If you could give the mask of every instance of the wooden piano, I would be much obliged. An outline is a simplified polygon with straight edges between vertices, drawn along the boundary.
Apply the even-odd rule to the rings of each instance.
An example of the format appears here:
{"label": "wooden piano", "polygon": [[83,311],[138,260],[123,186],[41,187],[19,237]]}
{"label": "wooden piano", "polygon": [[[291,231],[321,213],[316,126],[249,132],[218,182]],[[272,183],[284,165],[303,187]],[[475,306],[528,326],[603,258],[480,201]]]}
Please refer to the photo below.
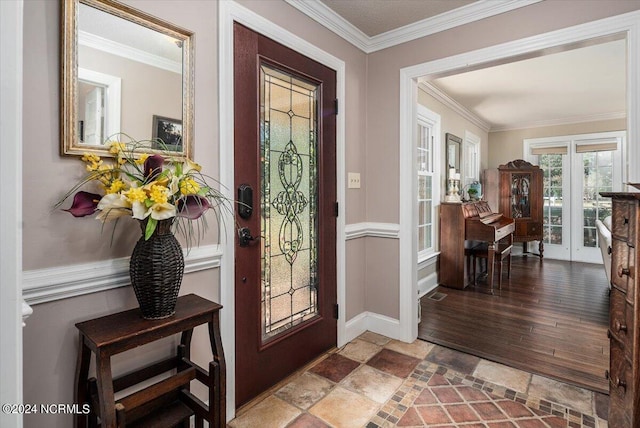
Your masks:
{"label": "wooden piano", "polygon": [[465,256],[465,252],[481,241],[488,243],[488,254],[487,267],[489,284],[493,284],[493,271],[496,243],[516,231],[514,219],[506,217],[499,213],[493,213],[486,200],[478,202],[458,203],[452,203],[442,202],[440,208],[440,237],[439,280],[440,284],[452,288],[462,289],[471,283],[469,259]]}

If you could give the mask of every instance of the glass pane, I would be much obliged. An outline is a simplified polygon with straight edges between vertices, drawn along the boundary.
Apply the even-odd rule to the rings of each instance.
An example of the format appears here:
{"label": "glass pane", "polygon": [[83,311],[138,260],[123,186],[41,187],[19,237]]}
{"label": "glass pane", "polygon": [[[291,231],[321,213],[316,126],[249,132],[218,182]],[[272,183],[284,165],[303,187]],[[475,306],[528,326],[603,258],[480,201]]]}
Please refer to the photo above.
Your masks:
{"label": "glass pane", "polygon": [[531,179],[531,175],[529,174],[514,173],[511,177],[511,218],[525,218],[530,217],[531,213],[530,198],[529,192]]}
{"label": "glass pane", "polygon": [[613,191],[613,151],[602,151],[600,152],[583,153],[584,176],[583,203],[583,245],[586,247],[594,247],[598,245],[595,224],[596,219],[602,220],[611,214],[611,199],[600,197],[600,192]]}
{"label": "glass pane", "polygon": [[593,227],[595,226],[596,212],[596,208],[594,207],[585,207],[583,211],[584,225],[584,226]]}
{"label": "glass pane", "polygon": [[426,249],[426,235],[425,237],[426,231],[426,227],[424,226],[420,226],[422,227],[418,227],[418,251],[421,251]]}
{"label": "glass pane", "polygon": [[613,152],[611,151],[602,151],[597,153],[597,158],[598,164],[600,167],[605,166],[611,166],[613,163]]}
{"label": "glass pane", "polygon": [[562,225],[563,214],[561,205],[562,201],[560,201],[560,206],[555,206],[551,207],[550,212],[549,220],[549,224],[554,225]]}
{"label": "glass pane", "polygon": [[317,182],[317,117],[316,107],[318,86],[289,75],[266,64],[261,64],[260,74],[261,184],[261,241],[262,290],[262,340],[267,341],[295,326],[318,315],[317,290],[317,205],[318,201]]}
{"label": "glass pane", "polygon": [[597,243],[597,236],[596,229],[594,228],[584,228],[584,235],[583,246],[586,247],[596,247]]}
{"label": "glass pane", "polygon": [[427,199],[427,176],[418,176],[418,199],[421,200]]}
{"label": "glass pane", "polygon": [[562,245],[562,227],[557,227],[554,226],[550,227],[550,232],[549,243],[558,245]]}
{"label": "glass pane", "polygon": [[543,171],[543,190],[544,200],[543,207],[544,217],[543,222],[544,232],[543,239],[545,243],[551,244],[562,245],[563,206],[562,189],[563,184],[562,179],[562,169],[563,155],[559,154],[548,154],[539,156],[539,164]]}

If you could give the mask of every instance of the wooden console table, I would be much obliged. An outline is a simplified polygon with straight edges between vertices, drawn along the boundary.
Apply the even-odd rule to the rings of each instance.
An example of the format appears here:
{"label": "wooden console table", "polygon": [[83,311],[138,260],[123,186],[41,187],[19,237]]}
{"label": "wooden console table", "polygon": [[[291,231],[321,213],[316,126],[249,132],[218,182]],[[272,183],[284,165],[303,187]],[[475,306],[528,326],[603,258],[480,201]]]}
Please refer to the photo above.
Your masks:
{"label": "wooden console table", "polygon": [[[75,384],[75,403],[82,405],[89,402],[91,409],[89,415],[76,415],[74,427],[98,426],[98,417],[102,428],[111,428],[128,426],[165,427],[179,425],[189,427],[189,417],[195,415],[196,427],[202,427],[204,419],[213,427],[226,427],[226,370],[219,325],[219,311],[223,306],[193,294],[189,294],[178,298],[175,315],[161,320],[144,320],[138,308],[75,324],[79,331],[79,348]],[[181,338],[176,355],[114,379],[111,370],[111,356],[180,332]],[[209,372],[190,361],[190,345],[194,327],[207,323],[213,359],[209,364]],[[167,372],[173,372],[172,376],[115,401],[115,393]],[[195,379],[209,388],[208,406],[190,392],[190,382]],[[96,378],[88,378],[91,353],[95,354],[96,368]]]}

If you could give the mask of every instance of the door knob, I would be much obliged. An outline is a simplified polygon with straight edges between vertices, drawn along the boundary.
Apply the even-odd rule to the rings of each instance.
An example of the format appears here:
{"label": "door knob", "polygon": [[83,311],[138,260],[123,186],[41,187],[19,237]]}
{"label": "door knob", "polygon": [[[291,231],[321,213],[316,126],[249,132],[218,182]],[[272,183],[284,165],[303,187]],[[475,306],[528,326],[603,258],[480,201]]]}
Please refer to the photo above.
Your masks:
{"label": "door knob", "polygon": [[240,247],[245,247],[249,246],[250,242],[256,240],[256,238],[252,236],[249,228],[247,227],[243,227],[239,229],[238,230],[239,243]]}

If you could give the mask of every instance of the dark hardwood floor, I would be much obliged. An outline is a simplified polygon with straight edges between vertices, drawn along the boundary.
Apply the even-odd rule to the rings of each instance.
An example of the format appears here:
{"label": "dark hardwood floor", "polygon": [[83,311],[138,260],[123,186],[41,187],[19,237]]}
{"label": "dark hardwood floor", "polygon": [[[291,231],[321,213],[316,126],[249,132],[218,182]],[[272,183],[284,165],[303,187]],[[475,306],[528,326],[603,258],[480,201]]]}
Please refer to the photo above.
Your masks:
{"label": "dark hardwood floor", "polygon": [[484,283],[461,290],[439,286],[435,292],[447,294],[440,302],[429,297],[431,293],[421,299],[422,319],[419,325],[419,338],[513,367],[608,394],[608,385],[604,375],[609,363],[609,341],[607,337],[609,300],[607,281],[602,265],[569,262],[546,259],[542,262],[536,257],[513,256],[511,278],[503,277],[502,291],[498,290],[496,281],[493,295],[488,293],[488,285]]}

